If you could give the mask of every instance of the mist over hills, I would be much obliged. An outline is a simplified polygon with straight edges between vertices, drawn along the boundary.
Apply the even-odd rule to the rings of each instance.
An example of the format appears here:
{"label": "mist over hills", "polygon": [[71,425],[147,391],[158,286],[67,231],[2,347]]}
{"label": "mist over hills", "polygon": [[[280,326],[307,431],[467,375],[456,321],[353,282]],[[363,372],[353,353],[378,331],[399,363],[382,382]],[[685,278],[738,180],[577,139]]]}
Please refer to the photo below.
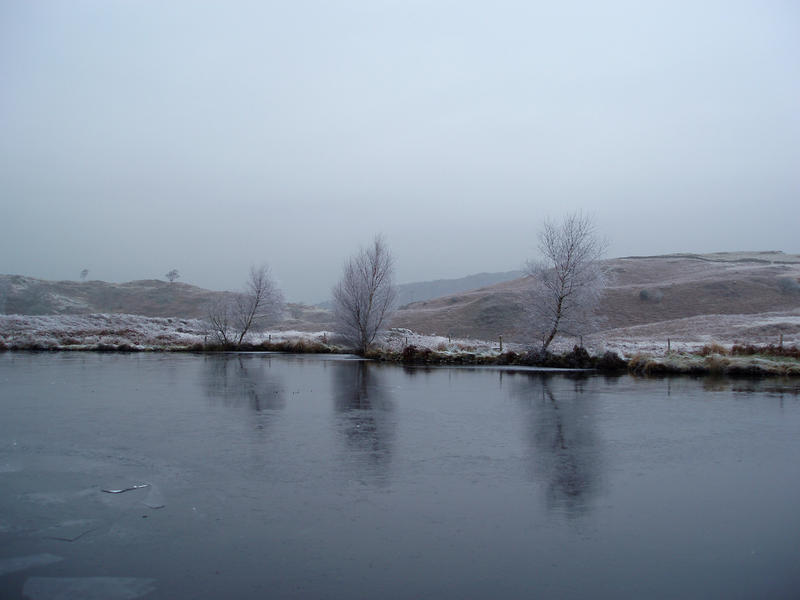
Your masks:
{"label": "mist over hills", "polygon": [[[739,252],[735,253],[693,254],[617,258],[603,261],[609,280],[599,310],[603,321],[596,335],[612,337],[687,335],[705,331],[718,337],[749,336],[755,340],[781,334],[800,335],[800,256],[776,252]],[[398,287],[401,308],[395,313],[390,326],[407,328],[421,333],[488,339],[503,335],[507,341],[525,341],[523,322],[525,302],[533,281],[517,271],[498,273],[483,273],[462,278],[405,284]],[[209,305],[232,292],[209,291],[186,283],[145,280],[117,284],[98,281],[47,281],[16,275],[0,275],[0,313],[54,314],[125,313],[157,317],[203,318]],[[290,303],[278,328],[311,331],[332,330],[332,313],[324,307]]]}

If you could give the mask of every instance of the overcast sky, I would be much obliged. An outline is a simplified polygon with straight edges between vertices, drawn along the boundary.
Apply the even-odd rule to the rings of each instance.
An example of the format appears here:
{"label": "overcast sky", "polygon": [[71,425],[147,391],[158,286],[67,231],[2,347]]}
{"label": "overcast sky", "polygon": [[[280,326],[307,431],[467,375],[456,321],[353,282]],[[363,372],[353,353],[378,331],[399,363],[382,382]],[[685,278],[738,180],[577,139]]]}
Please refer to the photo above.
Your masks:
{"label": "overcast sky", "polygon": [[0,271],[51,279],[76,279],[85,267],[92,278],[117,281],[158,277],[176,267],[185,282],[216,289],[237,289],[253,263],[268,262],[289,300],[325,300],[347,256],[382,231],[396,256],[398,282],[415,281],[518,268],[536,253],[536,234],[543,218],[578,209],[592,214],[610,242],[609,255],[772,249],[800,253],[800,4],[794,0],[625,2],[397,1],[56,1],[1,0],[0,23]]}

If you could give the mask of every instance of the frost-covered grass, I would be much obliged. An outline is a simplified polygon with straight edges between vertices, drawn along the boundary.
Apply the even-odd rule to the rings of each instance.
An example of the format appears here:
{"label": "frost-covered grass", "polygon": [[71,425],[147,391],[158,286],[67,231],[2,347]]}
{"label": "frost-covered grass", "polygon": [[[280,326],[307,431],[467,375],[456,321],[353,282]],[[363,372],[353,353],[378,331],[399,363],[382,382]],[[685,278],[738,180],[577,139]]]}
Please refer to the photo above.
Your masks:
{"label": "frost-covered grass", "polygon": [[[436,335],[426,335],[413,332],[407,329],[396,328],[384,333],[378,341],[377,347],[382,350],[392,352],[400,352],[408,346],[414,346],[418,348],[429,349],[444,354],[452,354],[469,353],[488,356],[501,354],[499,341],[490,342],[490,341],[465,338],[455,338]],[[503,344],[503,350],[515,349],[519,351],[522,347],[518,344]]]}
{"label": "frost-covered grass", "polygon": [[[406,329],[393,329],[382,334],[369,356],[383,360],[448,364],[486,364],[541,365],[555,367],[592,367],[615,370],[626,366],[615,354],[626,356],[628,369],[637,374],[687,373],[708,374],[753,374],[800,375],[800,351],[792,335],[785,346],[749,345],[713,342],[706,336],[690,341],[672,340],[669,353],[665,343],[642,338],[629,340],[596,336],[584,339],[588,352],[573,350],[580,340],[560,337],[551,348],[553,354],[541,355],[520,344],[504,344],[501,352],[500,342],[419,334]],[[216,350],[204,321],[195,319],[155,318],[124,314],[34,316],[0,315],[0,350],[118,350],[139,351]],[[288,330],[251,333],[245,338],[245,349],[291,352],[344,352],[348,350],[329,331],[312,332]]]}
{"label": "frost-covered grass", "polygon": [[[0,315],[0,349],[39,350],[160,350],[202,349],[204,345],[213,343],[205,322],[198,319],[159,318],[125,314],[91,314],[87,315],[55,315],[39,316],[17,315]],[[291,344],[303,344],[310,345],[317,342],[327,344],[330,340],[330,332],[266,331],[249,334],[244,341],[251,346]]]}
{"label": "frost-covered grass", "polygon": [[786,346],[800,346],[800,308],[790,311],[754,314],[710,314],[609,330],[587,337],[585,345],[596,352],[608,349],[629,357],[639,354],[664,355],[668,350],[688,353],[700,351],[706,345],[717,344],[728,349],[738,344],[755,344],[762,345],[777,344],[782,339]]}
{"label": "frost-covered grass", "polygon": [[0,348],[13,349],[62,350],[120,349],[126,350],[180,349],[203,343],[206,328],[202,321],[194,319],[157,318],[123,314],[92,314],[88,315],[54,315],[40,316],[18,315],[0,315]]}
{"label": "frost-covered grass", "polygon": [[735,375],[800,375],[800,361],[796,358],[764,354],[736,355],[714,353],[705,355],[698,353],[671,352],[666,355],[658,356],[639,354],[632,357],[629,362],[629,370],[638,374],[647,375],[670,374],[675,373],[688,374]]}

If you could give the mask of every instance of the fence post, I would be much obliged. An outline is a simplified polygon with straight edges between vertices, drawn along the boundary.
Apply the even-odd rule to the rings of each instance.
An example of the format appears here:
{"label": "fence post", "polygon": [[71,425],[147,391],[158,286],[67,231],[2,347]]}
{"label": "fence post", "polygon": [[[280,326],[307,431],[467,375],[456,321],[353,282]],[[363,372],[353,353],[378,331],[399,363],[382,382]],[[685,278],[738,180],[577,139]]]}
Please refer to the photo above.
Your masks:
{"label": "fence post", "polygon": [[501,354],[503,351],[503,339],[501,334],[499,337],[499,350]]}
{"label": "fence post", "polygon": [[668,338],[667,343],[667,353],[670,353],[671,351],[671,342],[670,338]]}

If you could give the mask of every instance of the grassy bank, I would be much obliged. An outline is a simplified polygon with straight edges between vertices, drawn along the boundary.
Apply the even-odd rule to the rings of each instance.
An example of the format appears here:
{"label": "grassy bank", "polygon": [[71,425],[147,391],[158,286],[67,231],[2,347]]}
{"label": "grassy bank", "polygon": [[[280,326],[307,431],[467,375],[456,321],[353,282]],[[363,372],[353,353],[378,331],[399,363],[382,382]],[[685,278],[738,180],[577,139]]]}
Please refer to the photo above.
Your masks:
{"label": "grassy bank", "polygon": [[660,356],[637,354],[628,359],[628,370],[632,373],[640,375],[655,375],[678,374],[741,376],[759,376],[766,375],[795,376],[800,375],[800,349],[794,346],[775,346],[735,345],[729,348],[713,344],[704,347],[697,352],[673,352]]}
{"label": "grassy bank", "polygon": [[[613,351],[592,355],[585,349],[577,346],[563,353],[528,351],[516,345],[503,351],[492,342],[481,340],[465,340],[423,335],[400,329],[389,331],[366,357],[373,360],[413,365],[527,366],[566,369],[590,369],[605,373],[630,373],[643,376],[677,374],[735,376],[800,376],[800,349],[795,345],[735,345],[730,347],[713,344],[694,350],[636,353],[623,357]],[[245,351],[325,354],[330,353],[348,353],[348,349],[334,343],[326,332],[302,332],[296,331],[262,332],[251,336],[249,342],[236,347],[225,347],[211,343],[201,320],[143,317],[134,315],[22,316],[1,315],[0,320],[0,351],[189,352]]]}

